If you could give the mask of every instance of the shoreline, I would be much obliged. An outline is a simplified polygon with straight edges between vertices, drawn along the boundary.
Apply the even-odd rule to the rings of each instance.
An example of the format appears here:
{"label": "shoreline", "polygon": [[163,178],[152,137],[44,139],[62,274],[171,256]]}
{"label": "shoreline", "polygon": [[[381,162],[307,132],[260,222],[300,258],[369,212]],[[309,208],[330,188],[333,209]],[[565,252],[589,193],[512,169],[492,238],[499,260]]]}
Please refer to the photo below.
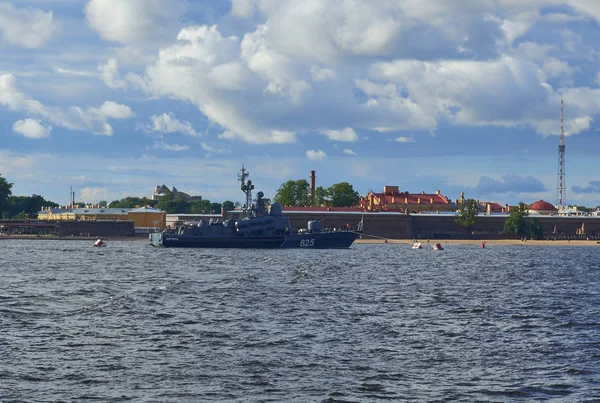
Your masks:
{"label": "shoreline", "polygon": [[138,236],[134,237],[109,237],[75,236],[46,236],[24,235],[0,235],[0,240],[25,240],[38,241],[51,240],[74,241],[88,241],[93,242],[99,238],[105,241],[149,241],[147,236],[142,237]]}
{"label": "shoreline", "polygon": [[[425,240],[419,240],[425,249],[428,243],[432,245],[439,243],[443,245],[476,245],[480,247],[485,242],[486,246],[501,245],[555,246],[600,246],[600,241],[594,240],[532,240],[522,241],[518,239],[475,240],[463,239],[445,239],[441,240],[433,239],[429,239],[428,242]],[[12,235],[8,236],[4,235],[0,235],[0,241],[5,240],[22,240],[41,241],[45,240],[80,241],[88,241],[92,242],[99,238],[99,237],[75,236],[62,237],[54,236]],[[384,238],[380,239],[356,239],[353,244],[398,244],[413,245],[414,239],[401,239]],[[147,242],[149,238],[137,236],[135,237],[100,237],[105,242],[117,241],[138,242]]]}
{"label": "shoreline", "polygon": [[[453,239],[442,239],[444,240],[429,239],[428,242],[424,240],[416,240],[421,242],[422,246],[426,248],[428,243],[432,245],[439,243],[443,245],[476,245],[480,247],[485,242],[486,247],[494,245],[509,245],[540,246],[600,246],[600,241],[594,240],[532,240],[522,241],[519,239],[507,239],[485,240]],[[353,243],[358,244],[401,244],[412,245],[415,241],[411,239],[358,239]]]}

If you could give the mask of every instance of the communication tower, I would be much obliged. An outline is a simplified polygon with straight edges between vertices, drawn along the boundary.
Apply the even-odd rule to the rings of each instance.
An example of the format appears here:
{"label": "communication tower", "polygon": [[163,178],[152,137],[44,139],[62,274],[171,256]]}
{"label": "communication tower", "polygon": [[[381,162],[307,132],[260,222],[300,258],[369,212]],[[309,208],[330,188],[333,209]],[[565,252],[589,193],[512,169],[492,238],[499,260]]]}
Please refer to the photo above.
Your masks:
{"label": "communication tower", "polygon": [[563,101],[561,98],[560,123],[560,133],[558,149],[558,164],[557,183],[556,206],[559,210],[566,206],[566,184],[565,161],[565,154],[564,133],[563,122],[564,118],[563,109]]}

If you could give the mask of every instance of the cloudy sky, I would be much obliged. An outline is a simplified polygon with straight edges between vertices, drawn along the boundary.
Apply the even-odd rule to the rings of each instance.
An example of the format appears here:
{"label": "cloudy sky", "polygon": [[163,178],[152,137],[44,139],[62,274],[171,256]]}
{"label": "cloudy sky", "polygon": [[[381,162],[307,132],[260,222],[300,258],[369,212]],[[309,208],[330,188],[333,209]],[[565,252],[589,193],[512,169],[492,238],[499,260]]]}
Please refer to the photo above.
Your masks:
{"label": "cloudy sky", "polygon": [[284,181],[309,178],[310,170],[316,170],[317,184],[325,187],[348,180],[360,194],[392,184],[411,192],[440,192],[454,200],[464,190],[466,197],[511,204],[539,200],[556,201],[560,100],[565,101],[567,203],[600,206],[600,178],[596,170],[600,146],[597,117],[600,112],[600,1],[592,0],[132,0],[0,0],[0,174],[13,184],[13,195],[40,194],[56,203],[67,204],[71,185],[82,202],[110,201],[128,196],[150,196],[159,183],[214,201],[242,201],[236,174],[244,163],[256,185],[270,198]]}

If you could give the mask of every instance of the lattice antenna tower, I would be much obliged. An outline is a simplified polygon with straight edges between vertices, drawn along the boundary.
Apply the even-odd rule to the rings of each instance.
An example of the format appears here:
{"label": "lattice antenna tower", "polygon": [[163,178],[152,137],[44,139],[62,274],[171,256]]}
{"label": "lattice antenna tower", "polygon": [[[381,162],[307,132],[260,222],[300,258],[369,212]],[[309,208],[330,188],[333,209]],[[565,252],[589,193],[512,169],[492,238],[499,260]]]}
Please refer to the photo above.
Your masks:
{"label": "lattice antenna tower", "polygon": [[558,161],[557,184],[557,191],[556,200],[557,208],[564,208],[566,205],[566,184],[565,161],[565,155],[564,132],[563,124],[564,120],[563,105],[563,101],[561,98],[560,123],[560,133],[558,149]]}

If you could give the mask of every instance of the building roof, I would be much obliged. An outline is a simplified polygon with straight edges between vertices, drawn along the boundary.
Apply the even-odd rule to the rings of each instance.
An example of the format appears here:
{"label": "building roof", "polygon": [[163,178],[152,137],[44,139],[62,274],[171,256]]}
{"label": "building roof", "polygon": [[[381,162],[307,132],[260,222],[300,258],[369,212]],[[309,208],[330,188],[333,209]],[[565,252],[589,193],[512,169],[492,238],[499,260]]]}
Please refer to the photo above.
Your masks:
{"label": "building roof", "polygon": [[390,193],[383,193],[369,192],[366,196],[370,195],[378,199],[381,205],[394,204],[443,204],[447,205],[451,204],[450,199],[438,193],[429,194],[425,193],[414,194],[406,192]]}
{"label": "building roof", "polygon": [[[53,214],[67,214],[90,215],[125,215],[133,209],[127,208],[87,208],[82,208],[67,209],[61,208],[53,208],[50,210]],[[38,214],[46,214],[50,211],[46,210],[38,212]]]}
{"label": "building roof", "polygon": [[482,209],[483,208],[487,209],[487,205],[490,204],[491,210],[491,212],[496,213],[500,213],[504,212],[505,208],[505,207],[495,202],[480,202],[479,205]]}
{"label": "building roof", "polygon": [[365,210],[361,207],[283,207],[283,212],[362,212]]}
{"label": "building roof", "polygon": [[543,200],[539,200],[529,205],[528,209],[530,210],[537,211],[554,211],[554,212],[558,211],[556,207],[550,203],[547,202]]}
{"label": "building roof", "polygon": [[152,212],[159,213],[163,212],[162,210],[149,206],[144,206],[134,209],[128,211],[131,213],[143,213]]}

